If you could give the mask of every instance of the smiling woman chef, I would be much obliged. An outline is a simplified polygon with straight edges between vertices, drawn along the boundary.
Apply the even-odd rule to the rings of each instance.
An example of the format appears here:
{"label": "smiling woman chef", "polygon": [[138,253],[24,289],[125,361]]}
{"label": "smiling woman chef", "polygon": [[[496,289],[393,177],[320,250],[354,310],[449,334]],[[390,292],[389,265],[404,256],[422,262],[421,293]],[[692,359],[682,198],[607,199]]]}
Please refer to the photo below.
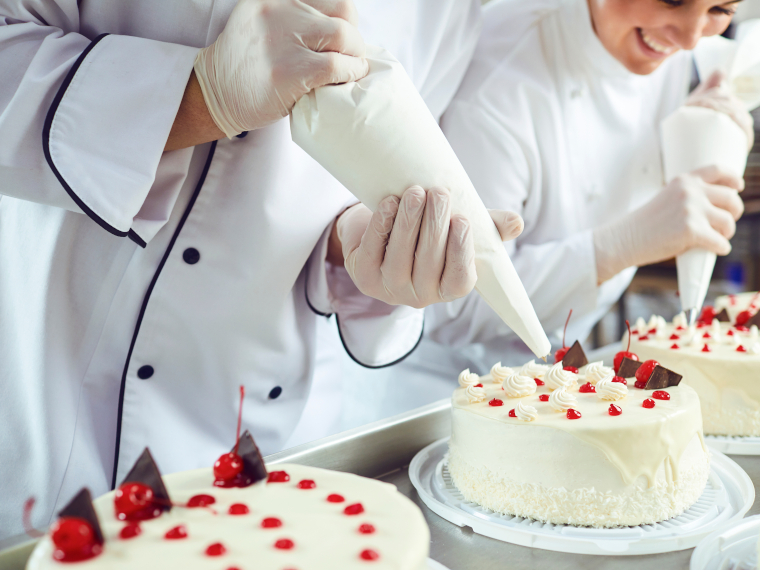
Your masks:
{"label": "smiling woman chef", "polygon": [[[22,531],[20,514],[25,497],[37,495],[34,524],[41,525],[85,483],[98,495],[119,480],[147,444],[166,473],[209,464],[233,442],[238,384],[248,388],[243,420],[266,454],[281,448],[304,407],[314,367],[315,311],[338,313],[349,350],[369,366],[386,365],[406,356],[422,334],[422,306],[467,294],[474,284],[473,245],[466,219],[450,216],[446,191],[412,188],[400,199],[385,200],[374,215],[357,205],[331,223],[354,199],[291,141],[286,115],[296,100],[313,87],[357,79],[368,72],[355,9],[349,0],[130,0],[0,0],[0,283],[0,538]],[[455,90],[474,46],[479,22],[478,1],[434,0],[387,2],[360,0],[362,34],[395,52],[436,114],[440,114]],[[382,281],[380,301],[361,295],[342,267],[342,252],[359,247],[366,260],[363,282]],[[501,212],[498,225],[504,237],[521,229],[520,219]]]}

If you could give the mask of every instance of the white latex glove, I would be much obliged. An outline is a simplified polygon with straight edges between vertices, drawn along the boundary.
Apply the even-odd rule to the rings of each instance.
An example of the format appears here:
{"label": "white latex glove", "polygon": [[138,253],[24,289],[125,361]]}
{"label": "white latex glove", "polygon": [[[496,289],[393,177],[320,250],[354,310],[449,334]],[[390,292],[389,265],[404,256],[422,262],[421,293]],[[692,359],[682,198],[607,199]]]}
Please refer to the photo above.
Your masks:
{"label": "white latex glove", "polygon": [[744,189],[744,181],[715,167],[708,167],[675,178],[650,201],[637,210],[620,219],[594,230],[594,241],[598,282],[602,283],[628,267],[654,263],[677,256],[687,250],[698,247],[723,255],[728,254],[732,248],[728,240],[735,234],[735,222],[743,214],[744,206],[737,192]]}
{"label": "white latex glove", "polygon": [[685,105],[708,108],[725,114],[732,118],[737,125],[744,131],[748,139],[748,150],[752,148],[754,141],[754,121],[752,116],[746,109],[743,103],[727,89],[724,83],[725,76],[721,71],[715,71],[708,80],[701,83],[686,100]]}
{"label": "white latex glove", "polygon": [[356,26],[357,16],[352,0],[239,0],[221,34],[213,44],[198,53],[194,68],[210,113],[218,127],[230,138],[243,132],[263,127],[286,116],[300,97],[317,87],[353,81],[364,77],[368,72],[368,62],[364,59],[365,45]]}
{"label": "white latex glove", "polygon": [[[473,288],[477,279],[474,260],[474,243],[468,220],[462,216],[452,216],[449,192],[442,188],[432,188],[427,192],[417,185],[407,189],[401,198],[390,196],[382,201],[374,213],[361,203],[345,211],[336,222],[337,235],[341,242],[345,268],[361,292],[391,305],[404,305],[420,308],[439,302],[450,301],[467,295]],[[492,210],[491,215],[504,241],[514,239],[522,232],[523,222],[520,216],[511,212]]]}

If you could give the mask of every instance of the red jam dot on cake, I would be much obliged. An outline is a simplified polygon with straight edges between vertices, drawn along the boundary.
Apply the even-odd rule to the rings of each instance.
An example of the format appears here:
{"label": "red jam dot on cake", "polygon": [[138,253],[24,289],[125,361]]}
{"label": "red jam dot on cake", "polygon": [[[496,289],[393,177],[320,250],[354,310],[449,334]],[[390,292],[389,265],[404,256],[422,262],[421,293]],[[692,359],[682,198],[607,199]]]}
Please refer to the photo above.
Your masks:
{"label": "red jam dot on cake", "polygon": [[373,561],[379,559],[379,553],[371,549],[364,549],[360,554],[360,559],[367,561]]}
{"label": "red jam dot on cake", "polygon": [[208,546],[205,552],[207,556],[220,556],[225,554],[227,550],[222,543],[215,543]]}
{"label": "red jam dot on cake", "polygon": [[327,496],[327,501],[333,503],[341,503],[345,501],[345,499],[342,495],[336,494],[331,494]]}
{"label": "red jam dot on cake", "polygon": [[499,399],[495,398],[489,401],[489,406],[494,406],[496,407],[501,406],[503,405],[503,401]]}
{"label": "red jam dot on cake", "polygon": [[649,337],[646,335],[642,335],[644,336],[639,337],[639,341],[645,341],[649,340]]}
{"label": "red jam dot on cake", "polygon": [[580,412],[576,410],[571,408],[572,409],[568,409],[566,416],[567,418],[571,420],[578,419],[582,417]]}
{"label": "red jam dot on cake", "polygon": [[234,515],[236,516],[249,514],[250,511],[246,504],[240,503],[235,503],[230,506],[228,512],[230,515]]}
{"label": "red jam dot on cake", "polygon": [[277,528],[281,527],[283,523],[280,519],[273,517],[269,517],[263,519],[261,523],[261,528]]}
{"label": "red jam dot on cake", "polygon": [[477,384],[473,387],[483,388],[483,384],[481,383]]}
{"label": "red jam dot on cake", "polygon": [[364,509],[361,503],[356,503],[346,507],[344,510],[344,514],[349,515],[357,515],[363,513]]}
{"label": "red jam dot on cake", "polygon": [[704,344],[703,348],[700,350],[703,352],[712,352],[707,344]]}
{"label": "red jam dot on cake", "polygon": [[656,399],[663,400],[670,400],[670,395],[667,391],[658,390],[653,392],[652,397]]}
{"label": "red jam dot on cake", "polygon": [[670,349],[676,350],[680,348],[677,343],[673,343],[670,347]]}
{"label": "red jam dot on cake", "polygon": [[680,336],[674,333],[668,338],[671,340],[680,340]]}
{"label": "red jam dot on cake", "polygon": [[584,384],[579,387],[579,392],[584,393],[595,393],[595,386],[589,382],[585,384]]}
{"label": "red jam dot on cake", "polygon": [[120,538],[125,540],[133,538],[140,535],[142,531],[141,527],[136,523],[129,523],[121,529],[119,534]]}
{"label": "red jam dot on cake", "polygon": [[290,481],[290,476],[284,471],[273,471],[269,473],[267,481],[269,483],[284,483]]}
{"label": "red jam dot on cake", "polygon": [[545,385],[545,382],[538,378],[534,378],[534,380],[537,386],[541,386]]}
{"label": "red jam dot on cake", "polygon": [[546,402],[549,400],[549,395],[547,394],[542,394],[540,395],[539,396],[539,401]]}
{"label": "red jam dot on cake", "polygon": [[189,499],[186,506],[189,508],[205,507],[212,504],[214,504],[217,502],[213,496],[206,494],[198,494],[200,495],[195,495]]}
{"label": "red jam dot on cake", "polygon": [[643,401],[642,406],[645,408],[650,408],[650,409],[655,407],[655,403],[653,399],[649,398],[648,398]]}
{"label": "red jam dot on cake", "polygon": [[734,331],[730,329],[726,332],[727,337],[728,336],[734,336]]}
{"label": "red jam dot on cake", "polygon": [[627,386],[628,384],[628,382],[626,378],[619,376],[614,376],[612,382],[613,382],[621,383]]}
{"label": "red jam dot on cake", "polygon": [[515,409],[511,409],[513,410],[510,410],[508,415],[512,418],[516,418],[516,414]]}
{"label": "red jam dot on cake", "polygon": [[129,482],[123,484],[116,492],[114,498],[114,504],[116,515],[119,520],[126,521],[145,520],[155,518],[160,515],[161,511],[154,503],[154,493],[152,488],[142,483]]}
{"label": "red jam dot on cake", "polygon": [[702,336],[702,338],[707,339],[711,339],[712,337],[709,332],[705,332]]}
{"label": "red jam dot on cake", "polygon": [[747,352],[743,345],[739,345],[736,349],[737,352]]}
{"label": "red jam dot on cake", "polygon": [[58,520],[51,528],[51,538],[55,548],[53,555],[54,559],[63,562],[79,562],[95,557],[102,551],[102,546],[96,541],[94,532],[91,525],[85,520],[77,517],[65,517]]}
{"label": "red jam dot on cake", "polygon": [[685,327],[682,325],[678,325],[675,330],[685,330]]}
{"label": "red jam dot on cake", "polygon": [[297,484],[297,488],[307,490],[316,488],[316,483],[312,480],[302,480]]}
{"label": "red jam dot on cake", "polygon": [[375,527],[371,524],[367,523],[363,523],[365,524],[360,525],[358,529],[359,533],[364,534],[373,534],[375,531]]}
{"label": "red jam dot on cake", "polygon": [[622,414],[622,409],[618,406],[614,404],[610,404],[608,411],[609,415],[614,416],[618,416]]}
{"label": "red jam dot on cake", "polygon": [[563,370],[576,374],[580,373],[579,372],[579,369],[576,367],[570,366],[566,366],[562,368],[564,369]]}
{"label": "red jam dot on cake", "polygon": [[183,525],[179,525],[166,532],[165,536],[164,534],[165,539],[172,540],[183,539],[188,536],[186,527]]}
{"label": "red jam dot on cake", "polygon": [[289,539],[280,539],[275,542],[274,547],[281,550],[290,550],[295,546],[293,541]]}

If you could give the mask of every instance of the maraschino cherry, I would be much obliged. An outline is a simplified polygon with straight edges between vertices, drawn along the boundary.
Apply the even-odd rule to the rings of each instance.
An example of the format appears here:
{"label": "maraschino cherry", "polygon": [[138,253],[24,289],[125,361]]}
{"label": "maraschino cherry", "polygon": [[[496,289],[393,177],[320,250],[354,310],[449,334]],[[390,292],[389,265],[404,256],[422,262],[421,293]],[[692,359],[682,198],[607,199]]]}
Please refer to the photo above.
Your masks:
{"label": "maraschino cherry", "polygon": [[703,323],[706,325],[710,325],[717,314],[717,312],[714,307],[707,305],[703,309],[697,322]]}
{"label": "maraschino cherry", "polygon": [[735,324],[739,326],[745,326],[748,321],[752,318],[752,313],[748,310],[744,310],[739,313],[736,317]]}
{"label": "maraschino cherry", "polygon": [[136,521],[153,519],[159,516],[162,511],[161,506],[157,502],[155,498],[153,489],[146,484],[135,482],[126,482],[115,492],[114,502],[116,515],[119,520],[126,521]]}
{"label": "maraschino cherry", "polygon": [[619,351],[615,356],[613,361],[614,369],[615,373],[617,374],[624,358],[628,358],[635,361],[639,361],[639,357],[634,353],[630,352],[631,333],[630,324],[627,319],[625,322],[628,330],[628,345],[625,351]]}
{"label": "maraschino cherry", "polygon": [[566,332],[572,313],[572,308],[569,312],[565,325],[563,332],[562,347],[555,352],[555,363],[561,362],[566,354],[570,347],[567,347],[565,343]]}
{"label": "maraschino cherry", "polygon": [[76,562],[85,560],[95,557],[102,551],[102,547],[97,541],[92,527],[86,520],[76,517],[64,517],[55,522],[51,529],[51,538],[55,548],[53,557],[60,562]]}
{"label": "maraschino cherry", "polygon": [[654,370],[659,364],[656,360],[647,360],[638,368],[635,374],[636,379],[635,386],[642,389],[645,387]]}
{"label": "maraschino cherry", "polygon": [[237,453],[240,439],[240,434],[242,418],[242,409],[245,392],[244,386],[240,385],[240,399],[236,438],[236,443],[234,451],[221,455],[215,463],[213,468],[215,479],[214,486],[221,487],[231,487],[246,486],[247,482],[242,480],[246,478],[242,474],[244,465],[243,460]]}

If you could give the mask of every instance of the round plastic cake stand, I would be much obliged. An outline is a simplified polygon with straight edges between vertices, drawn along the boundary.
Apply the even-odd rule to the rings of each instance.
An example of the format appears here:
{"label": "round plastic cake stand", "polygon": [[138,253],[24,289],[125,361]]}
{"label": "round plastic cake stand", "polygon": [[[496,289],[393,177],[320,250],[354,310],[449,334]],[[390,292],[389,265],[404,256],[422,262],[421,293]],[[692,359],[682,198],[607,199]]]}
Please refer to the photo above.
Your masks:
{"label": "round plastic cake stand", "polygon": [[760,455],[760,437],[756,437],[705,435],[705,442],[710,448],[725,454],[738,455]]}
{"label": "round plastic cake stand", "polygon": [[692,548],[719,525],[741,519],[754,502],[754,486],[748,475],[734,462],[719,452],[712,451],[710,472],[706,488],[699,500],[680,516],[656,524],[610,529],[600,529],[567,525],[557,525],[494,512],[466,500],[454,485],[448,471],[448,437],[423,448],[414,458],[409,467],[409,476],[421,499],[431,510],[443,518],[459,526],[470,526],[475,533],[514,544],[553,551],[593,555],[636,555],[668,552]]}
{"label": "round plastic cake stand", "polygon": [[692,554],[690,566],[690,570],[755,570],[757,562],[757,545],[760,532],[760,514],[737,521],[733,521],[724,525],[701,541]]}
{"label": "round plastic cake stand", "polygon": [[444,566],[440,563],[432,559],[428,558],[428,570],[449,570],[448,568]]}

